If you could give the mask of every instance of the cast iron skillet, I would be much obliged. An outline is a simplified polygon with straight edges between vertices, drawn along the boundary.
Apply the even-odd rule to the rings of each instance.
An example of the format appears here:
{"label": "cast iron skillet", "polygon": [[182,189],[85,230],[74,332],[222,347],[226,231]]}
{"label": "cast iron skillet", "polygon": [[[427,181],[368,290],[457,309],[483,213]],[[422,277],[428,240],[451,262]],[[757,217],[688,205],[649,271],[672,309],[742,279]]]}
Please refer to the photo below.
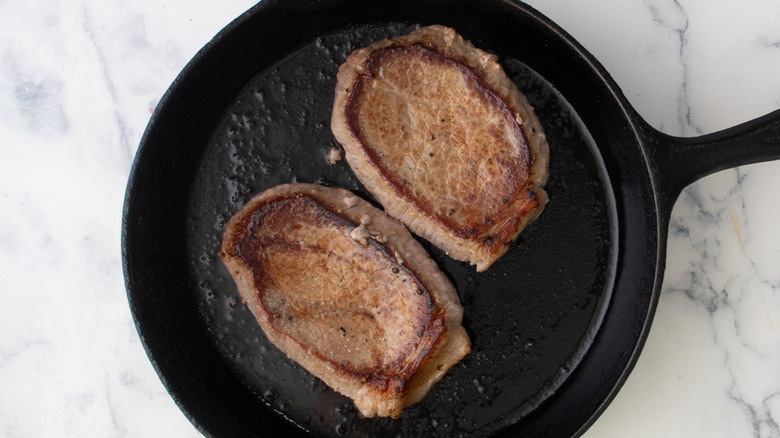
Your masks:
{"label": "cast iron skillet", "polygon": [[[140,144],[128,184],[123,221],[123,261],[130,306],[144,346],[163,383],[189,419],[205,435],[219,437],[300,435],[409,436],[574,436],[583,432],[609,404],[635,363],[650,327],[661,283],[670,210],[682,188],[703,175],[732,166],[780,158],[780,111],[725,131],[697,138],[673,138],[655,131],[636,114],[602,66],[562,29],[528,6],[508,0],[463,1],[265,0],[231,23],[190,62],[162,99]],[[349,400],[329,389],[270,345],[246,308],[238,301],[236,289],[217,255],[223,225],[256,192],[285,181],[313,182],[347,188],[372,201],[344,161],[330,166],[325,156],[335,142],[329,128],[335,72],[350,51],[376,40],[434,23],[451,26],[481,48],[498,54],[506,70],[534,104],[551,143],[550,202],[542,215],[499,262],[482,275],[423,243],[456,286],[465,310],[464,322],[474,348],[421,402],[407,409],[399,420],[361,418]]]}

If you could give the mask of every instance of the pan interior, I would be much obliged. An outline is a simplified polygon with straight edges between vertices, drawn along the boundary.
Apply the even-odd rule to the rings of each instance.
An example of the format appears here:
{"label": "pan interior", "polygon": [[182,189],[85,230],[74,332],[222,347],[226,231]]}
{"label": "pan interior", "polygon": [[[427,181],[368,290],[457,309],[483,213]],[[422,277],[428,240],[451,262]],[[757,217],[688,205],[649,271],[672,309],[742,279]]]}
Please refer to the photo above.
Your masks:
{"label": "pan interior", "polygon": [[351,51],[375,40],[413,30],[417,26],[391,25],[354,27],[314,40],[256,75],[235,98],[213,131],[196,174],[188,209],[186,234],[191,281],[200,316],[223,360],[248,389],[282,417],[316,435],[393,436],[484,436],[518,422],[561,386],[588,350],[609,302],[617,255],[617,235],[613,194],[595,144],[572,108],[552,85],[510,54],[497,53],[506,71],[529,99],[546,130],[551,149],[549,203],[538,220],[523,232],[515,245],[493,266],[479,275],[467,264],[454,261],[426,242],[421,242],[456,286],[465,311],[463,324],[472,339],[472,352],[451,370],[420,403],[406,409],[399,420],[362,418],[349,399],[335,392],[286,357],[268,341],[250,312],[240,301],[236,287],[217,255],[225,222],[256,193],[284,182],[313,182],[349,189],[374,202],[343,160],[331,166],[327,153],[336,143],[330,131],[330,116],[337,69]]}

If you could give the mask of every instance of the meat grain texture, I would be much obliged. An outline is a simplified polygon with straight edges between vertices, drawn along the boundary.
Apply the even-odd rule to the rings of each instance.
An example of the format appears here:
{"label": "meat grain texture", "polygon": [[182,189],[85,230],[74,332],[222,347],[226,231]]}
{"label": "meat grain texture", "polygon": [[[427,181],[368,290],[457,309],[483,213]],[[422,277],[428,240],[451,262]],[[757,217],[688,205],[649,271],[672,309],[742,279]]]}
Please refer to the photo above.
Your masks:
{"label": "meat grain texture", "polygon": [[351,398],[364,416],[399,416],[404,408],[420,400],[447,371],[470,351],[469,337],[461,325],[463,310],[453,285],[404,226],[380,210],[346,190],[307,184],[287,184],[272,188],[253,197],[247,205],[228,222],[224,233],[220,256],[236,282],[241,297],[254,315],[270,341],[291,358],[335,390]]}
{"label": "meat grain texture", "polygon": [[503,255],[522,230],[540,214],[548,199],[543,188],[548,178],[549,148],[541,125],[528,101],[504,72],[495,56],[476,48],[450,28],[433,24],[405,35],[380,41],[353,52],[338,71],[331,127],[335,137],[343,145],[348,162],[360,180],[391,216],[400,219],[413,232],[427,239],[456,259],[469,262],[482,272]]}

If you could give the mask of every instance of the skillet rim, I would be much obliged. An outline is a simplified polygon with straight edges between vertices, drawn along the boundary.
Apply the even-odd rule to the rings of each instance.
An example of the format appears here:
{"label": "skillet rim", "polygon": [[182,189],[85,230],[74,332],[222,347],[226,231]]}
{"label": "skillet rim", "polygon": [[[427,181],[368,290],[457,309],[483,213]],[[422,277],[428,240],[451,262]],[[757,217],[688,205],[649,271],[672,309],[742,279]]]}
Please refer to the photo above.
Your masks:
{"label": "skillet rim", "polygon": [[[144,132],[130,172],[123,206],[122,223],[122,264],[128,298],[135,326],[147,354],[158,376],[175,402],[192,424],[202,433],[208,436],[208,430],[185,404],[177,390],[162,371],[158,356],[150,344],[149,337],[138,315],[139,306],[133,293],[134,287],[132,268],[130,217],[134,197],[144,182],[138,178],[144,161],[150,161],[146,157],[153,154],[149,143],[164,115],[165,109],[181,93],[182,84],[192,75],[197,74],[197,69],[214,47],[228,38],[232,32],[257,14],[282,4],[289,5],[337,4],[346,2],[337,0],[312,2],[291,0],[286,2],[278,0],[264,0],[247,10],[218,32],[187,64],[177,76],[161,98]],[[553,33],[559,41],[564,43],[586,62],[590,69],[601,81],[621,111],[647,166],[647,175],[651,183],[655,229],[655,266],[649,304],[641,324],[641,330],[618,380],[615,381],[607,396],[589,416],[588,420],[575,432],[574,436],[580,435],[594,422],[615,397],[635,365],[647,337],[659,296],[666,243],[664,225],[668,219],[661,210],[658,199],[657,185],[645,138],[641,132],[642,120],[631,106],[617,85],[601,64],[571,36],[551,20],[530,6],[513,0],[498,0],[506,7],[517,9]],[[610,314],[608,309],[605,318]]]}

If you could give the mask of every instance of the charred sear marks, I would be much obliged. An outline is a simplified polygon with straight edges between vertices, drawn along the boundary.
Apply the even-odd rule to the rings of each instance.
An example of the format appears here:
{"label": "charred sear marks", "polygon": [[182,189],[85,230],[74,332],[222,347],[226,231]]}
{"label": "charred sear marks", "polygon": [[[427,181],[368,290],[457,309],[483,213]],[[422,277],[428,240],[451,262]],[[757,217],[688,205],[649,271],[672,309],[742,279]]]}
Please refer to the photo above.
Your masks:
{"label": "charred sear marks", "polygon": [[303,349],[350,375],[376,387],[403,387],[413,374],[422,356],[417,353],[431,348],[443,332],[444,327],[426,286],[381,243],[372,238],[366,246],[350,237],[351,231],[359,226],[325,207],[308,195],[275,199],[257,207],[244,224],[245,232],[232,245],[251,272],[260,302],[272,329],[291,339]]}
{"label": "charred sear marks", "polygon": [[497,218],[505,204],[503,200],[512,198],[525,186],[529,173],[528,145],[523,130],[505,101],[490,89],[471,68],[422,44],[408,46],[393,46],[375,51],[365,61],[365,68],[349,94],[346,111],[348,123],[375,166],[397,191],[454,233],[464,237],[480,233],[490,225],[483,218]]}

